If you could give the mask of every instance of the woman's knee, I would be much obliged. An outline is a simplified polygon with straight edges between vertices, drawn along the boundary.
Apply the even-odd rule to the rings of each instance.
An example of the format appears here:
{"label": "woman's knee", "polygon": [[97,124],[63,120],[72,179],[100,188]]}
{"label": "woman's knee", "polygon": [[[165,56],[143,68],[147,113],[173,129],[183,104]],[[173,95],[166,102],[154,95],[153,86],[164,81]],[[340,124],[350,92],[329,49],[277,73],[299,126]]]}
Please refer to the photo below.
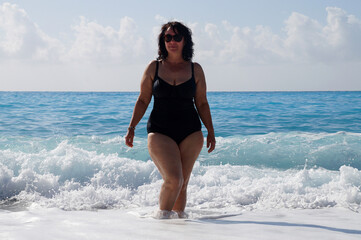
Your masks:
{"label": "woman's knee", "polygon": [[184,181],[183,176],[182,176],[172,175],[174,176],[169,176],[164,179],[164,183],[169,187],[173,189],[178,191],[182,189],[184,184]]}
{"label": "woman's knee", "polygon": [[189,182],[189,177],[188,179],[184,179],[183,183],[181,187],[181,192],[186,192],[187,191],[187,187]]}

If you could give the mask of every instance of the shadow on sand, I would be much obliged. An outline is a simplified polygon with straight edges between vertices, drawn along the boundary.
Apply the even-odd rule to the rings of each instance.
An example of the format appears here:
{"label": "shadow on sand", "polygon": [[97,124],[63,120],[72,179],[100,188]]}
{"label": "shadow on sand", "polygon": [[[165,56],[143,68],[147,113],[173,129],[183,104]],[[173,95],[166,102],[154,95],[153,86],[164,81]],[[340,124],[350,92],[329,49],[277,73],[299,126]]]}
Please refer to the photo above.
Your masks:
{"label": "shadow on sand", "polygon": [[330,227],[321,225],[311,224],[292,223],[284,222],[261,221],[243,221],[235,220],[215,219],[199,219],[199,221],[216,224],[251,224],[268,225],[272,226],[289,227],[298,227],[311,228],[324,229],[326,230],[339,232],[349,234],[360,234],[361,236],[361,230],[346,229],[340,228]]}

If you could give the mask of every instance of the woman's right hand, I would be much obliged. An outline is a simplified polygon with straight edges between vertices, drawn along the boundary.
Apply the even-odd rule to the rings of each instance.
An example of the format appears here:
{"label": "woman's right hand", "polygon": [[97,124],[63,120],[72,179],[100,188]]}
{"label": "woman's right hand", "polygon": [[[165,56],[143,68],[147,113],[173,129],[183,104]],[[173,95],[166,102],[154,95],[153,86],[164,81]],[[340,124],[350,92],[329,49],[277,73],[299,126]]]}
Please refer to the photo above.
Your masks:
{"label": "woman's right hand", "polygon": [[215,148],[216,143],[214,131],[208,131],[207,140],[207,148],[209,148],[208,153],[211,153]]}
{"label": "woman's right hand", "polygon": [[129,128],[127,133],[125,137],[125,144],[130,147],[133,147],[134,131],[134,129]]}

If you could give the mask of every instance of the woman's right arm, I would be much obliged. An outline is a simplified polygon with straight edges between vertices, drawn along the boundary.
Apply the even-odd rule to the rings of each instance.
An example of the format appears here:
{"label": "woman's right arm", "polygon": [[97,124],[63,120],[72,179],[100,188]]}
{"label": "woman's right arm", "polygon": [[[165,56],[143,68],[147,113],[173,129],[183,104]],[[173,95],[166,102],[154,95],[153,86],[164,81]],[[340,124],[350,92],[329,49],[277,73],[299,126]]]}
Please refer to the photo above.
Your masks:
{"label": "woman's right arm", "polygon": [[127,133],[125,137],[125,142],[127,146],[132,147],[133,147],[133,145],[134,131],[136,126],[144,115],[151,100],[152,94],[152,89],[154,74],[155,76],[156,61],[152,61],[147,67],[144,73],[141,81],[140,92],[139,96],[137,100],[134,108],[133,113],[129,126]]}

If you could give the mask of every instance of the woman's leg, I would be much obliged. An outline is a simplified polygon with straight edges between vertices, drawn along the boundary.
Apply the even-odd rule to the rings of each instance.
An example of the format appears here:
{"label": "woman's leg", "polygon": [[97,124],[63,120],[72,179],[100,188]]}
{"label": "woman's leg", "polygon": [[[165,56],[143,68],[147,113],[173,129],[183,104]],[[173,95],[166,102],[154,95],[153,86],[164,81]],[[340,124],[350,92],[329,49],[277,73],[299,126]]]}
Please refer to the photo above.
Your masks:
{"label": "woman's leg", "polygon": [[203,140],[203,135],[201,131],[198,131],[191,134],[184,139],[179,145],[180,152],[181,156],[182,166],[183,177],[184,181],[179,195],[173,208],[176,212],[183,212],[185,208],[186,204],[187,192],[187,187],[192,170],[195,162],[198,157],[201,150],[203,146],[204,138]]}
{"label": "woman's leg", "polygon": [[164,181],[161,190],[159,200],[160,210],[166,210],[171,211],[183,185],[183,181],[182,166],[180,149],[174,140],[167,136],[159,133],[148,133],[148,149],[151,157],[161,174]]}

